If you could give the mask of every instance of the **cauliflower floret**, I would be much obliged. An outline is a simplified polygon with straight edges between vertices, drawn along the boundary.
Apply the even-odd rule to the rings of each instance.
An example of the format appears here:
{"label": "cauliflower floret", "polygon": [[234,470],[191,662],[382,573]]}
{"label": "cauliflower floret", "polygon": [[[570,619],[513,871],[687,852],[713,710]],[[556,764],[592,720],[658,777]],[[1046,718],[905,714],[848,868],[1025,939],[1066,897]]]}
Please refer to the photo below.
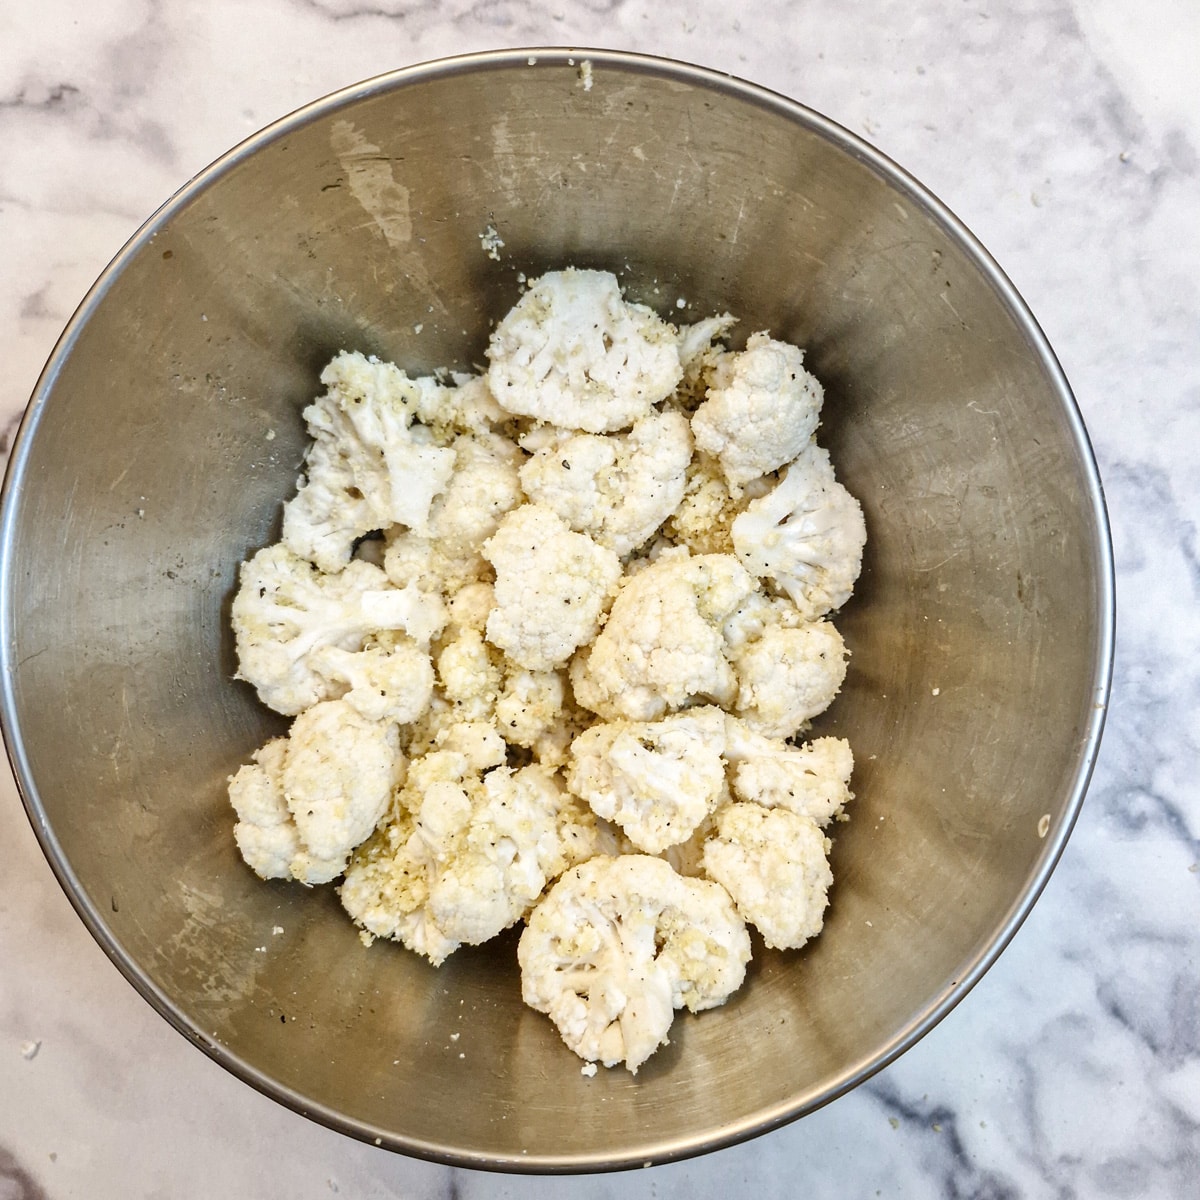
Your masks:
{"label": "cauliflower floret", "polygon": [[571,679],[578,702],[607,719],[655,720],[667,712],[698,700],[727,704],[737,695],[737,678],[725,655],[721,624],[758,585],[735,558],[728,555],[691,556],[679,549],[662,552],[658,559],[623,581],[606,623],[589,650],[579,653],[571,663]]}
{"label": "cauliflower floret", "polygon": [[396,586],[413,585],[450,596],[477,581],[491,577],[491,568],[480,552],[483,541],[494,533],[503,514],[523,502],[517,467],[525,459],[518,446],[509,439],[488,431],[461,435],[453,443],[457,464],[444,492],[433,500],[425,536],[398,525],[389,529],[382,567]]}
{"label": "cauliflower floret", "polygon": [[703,847],[715,831],[717,821],[724,808],[733,801],[727,783],[717,798],[711,811],[700,823],[688,839],[665,849],[658,855],[669,863],[676,872],[686,877],[705,877],[703,866]]}
{"label": "cauliflower floret", "polygon": [[476,550],[463,546],[451,547],[397,525],[388,531],[382,566],[389,580],[399,588],[413,588],[433,596],[453,596],[458,590],[480,580],[481,571],[490,574],[490,568]]}
{"label": "cauliflower floret", "polygon": [[427,386],[431,381],[421,380],[422,386],[417,397],[416,417],[424,425],[430,428],[439,444],[449,444],[458,433],[484,433],[501,427],[511,420],[511,415],[503,410],[492,395],[484,376],[455,373],[452,378],[455,386]]}
{"label": "cauliflower floret", "polygon": [[567,786],[599,815],[617,824],[638,849],[655,855],[688,839],[726,793],[725,764],[721,756],[725,740],[725,713],[716,707],[700,707],[667,717],[657,722],[618,722],[597,724],[583,733],[571,744]]}
{"label": "cauliflower floret", "polygon": [[380,470],[374,461],[362,456],[363,462],[354,463],[345,449],[355,444],[345,428],[348,423],[339,414],[332,416],[319,407],[304,410],[315,440],[309,445],[295,495],[283,504],[282,541],[298,555],[331,572],[338,572],[351,558],[358,539],[390,522],[382,507],[360,488],[359,477],[369,470]]}
{"label": "cauliflower floret", "polygon": [[414,761],[437,749],[449,730],[459,719],[455,706],[441,695],[436,685],[430,703],[422,717],[404,730],[405,752]]}
{"label": "cauliflower floret", "polygon": [[325,883],[336,877],[342,867],[340,862],[316,863],[306,856],[283,793],[281,779],[287,751],[287,737],[280,737],[270,741],[254,752],[251,763],[243,765],[228,781],[228,795],[237,817],[233,832],[237,847],[244,861],[263,879],[297,879],[306,884]]}
{"label": "cauliflower floret", "polygon": [[568,1047],[584,1059],[610,1067],[623,1062],[632,1073],[667,1039],[676,1007],[697,1011],[721,1004],[741,985],[750,956],[749,938],[725,891],[710,881],[680,877],[661,859],[640,855],[593,858],[565,873],[531,913],[518,947],[524,1002],[550,1016]]}
{"label": "cauliflower floret", "polygon": [[549,422],[565,428],[600,434],[628,428],[672,392],[682,375],[676,330],[647,307],[624,302],[615,276],[606,272],[569,269],[546,274],[532,283],[520,300],[496,327],[487,350],[489,360],[488,381],[495,399],[510,413]]}
{"label": "cauliflower floret", "polygon": [[[355,855],[340,890],[343,906],[370,935],[397,939],[438,965],[460,945],[486,942],[522,918],[553,877],[596,849],[595,821],[565,793],[555,774],[535,764],[516,771],[497,765],[481,776],[468,754],[449,749],[432,752],[414,763],[398,800],[399,816]],[[468,745],[478,745],[475,733],[469,734]]]}
{"label": "cauliflower floret", "polygon": [[456,720],[489,720],[493,716],[503,680],[503,656],[485,640],[483,635],[478,629],[466,628],[451,640],[446,641],[437,657],[437,674],[443,694],[455,707]]}
{"label": "cauliflower floret", "polygon": [[284,505],[282,540],[293,552],[316,563],[323,571],[336,572],[349,562],[355,541],[363,534],[398,523],[425,534],[432,498],[445,488],[454,465],[454,451],[435,445],[430,430],[412,424],[422,394],[442,387],[432,379],[412,379],[395,366],[355,352],[339,354],[320,376],[328,391],[304,410],[305,423],[315,440],[306,459],[305,474],[295,497]]}
{"label": "cauliflower floret", "polygon": [[562,671],[533,671],[517,668],[507,673],[502,694],[496,706],[497,725],[506,741],[514,745],[532,748],[556,725],[561,721],[567,700],[567,687]]}
{"label": "cauliflower floret", "polygon": [[777,628],[794,629],[808,623],[787,597],[775,596],[757,590],[745,598],[723,623],[722,629],[727,651],[731,657],[761,638],[766,630]]}
{"label": "cauliflower floret", "polygon": [[718,458],[732,490],[791,461],[811,439],[818,425],[824,392],[819,382],[803,368],[803,352],[796,347],[770,338],[765,332],[752,334],[744,351],[723,356],[713,372],[706,399],[691,418],[697,448]]}
{"label": "cauliflower floret", "polygon": [[504,763],[506,755],[505,742],[491,722],[486,720],[473,721],[465,720],[450,723],[439,734],[437,750],[455,753],[463,757],[469,770],[481,772]]}
{"label": "cauliflower floret", "polygon": [[618,555],[584,535],[572,532],[554,512],[540,505],[526,504],[505,515],[494,535],[484,544],[483,553],[496,570],[495,605],[488,617],[486,631],[488,639],[522,667],[531,670],[548,670],[564,665],[577,647],[594,638],[602,614],[622,572]]}
{"label": "cauliflower floret", "polygon": [[[431,889],[429,912],[440,928],[463,943],[476,944],[487,940],[524,917],[549,883],[565,870],[593,856],[598,832],[586,809],[566,793],[558,776],[536,763],[513,772],[502,766],[484,776],[485,802],[474,811],[463,842]],[[481,878],[491,902],[480,905]]]}
{"label": "cauliflower floret", "polygon": [[849,787],[854,765],[852,749],[844,738],[822,737],[797,747],[778,739],[764,737],[747,728],[743,722],[729,716],[726,722],[724,756],[731,769],[732,791],[739,799],[756,803],[766,808],[784,808],[809,819],[822,828],[841,815],[854,796]]}
{"label": "cauliflower floret", "polygon": [[342,700],[320,702],[295,719],[287,737],[272,740],[229,780],[229,797],[238,817],[233,834],[245,861],[263,878],[292,878],[308,884],[328,882],[343,872],[351,851],[370,836],[385,813],[404,766],[395,725],[368,720]]}
{"label": "cauliflower floret", "polygon": [[451,595],[447,603],[447,619],[446,636],[455,636],[466,630],[485,631],[488,616],[495,603],[494,587],[487,580],[478,580],[464,586]]}
{"label": "cauliflower floret", "polygon": [[788,469],[781,482],[768,494],[750,502],[732,523],[731,534],[736,554],[752,574],[768,579],[785,592],[807,618],[814,619],[840,607],[848,599],[860,572],[867,533],[860,504],[836,479],[827,451],[810,442]]}
{"label": "cauliflower floret", "polygon": [[429,528],[431,537],[456,557],[477,553],[484,540],[494,533],[502,516],[524,500],[518,471],[525,458],[520,449],[511,439],[494,433],[474,433],[460,435],[453,443],[456,459],[455,469],[443,494],[436,498],[431,506]]}
{"label": "cauliflower floret", "polygon": [[310,655],[311,668],[332,685],[341,685],[346,689],[340,696],[366,719],[407,724],[418,720],[426,711],[432,698],[434,675],[429,653],[404,634],[382,632],[368,639],[361,651],[348,651],[335,646],[323,646]]}
{"label": "cauliflower floret", "polygon": [[729,654],[739,684],[733,710],[752,730],[770,737],[788,738],[806,728],[811,719],[828,708],[839,691],[846,675],[848,654],[841,635],[829,621],[821,620],[792,628],[773,626],[766,628],[758,639]]}
{"label": "cauliflower floret", "polygon": [[574,702],[564,671],[528,671],[510,664],[495,711],[495,723],[507,743],[531,750],[537,761],[545,766],[556,769],[565,765],[569,744],[594,719]]}
{"label": "cauliflower floret", "polygon": [[297,716],[289,732],[287,756],[282,777],[283,792],[304,846],[318,859],[344,858],[372,833],[385,812],[405,762],[400,754],[398,732],[394,724],[369,720],[343,700],[321,702]]}
{"label": "cauliflower floret", "polygon": [[830,844],[814,821],[783,808],[767,809],[755,803],[738,802],[725,807],[718,816],[716,832],[704,845],[703,863],[706,874],[726,888],[742,918],[759,929],[767,946],[778,949],[797,949],[819,933],[822,927],[832,875],[827,858]]}
{"label": "cauliflower floret", "polygon": [[368,938],[382,937],[398,941],[411,950],[426,957],[437,967],[460,945],[442,932],[428,917],[427,910],[431,877],[435,875],[437,865],[410,812],[401,812],[358,850],[352,858],[338,891],[343,907]]}
{"label": "cauliflower floret", "polygon": [[573,530],[586,534],[623,557],[644,544],[673,512],[683,496],[693,443],[687,419],[679,412],[665,411],[640,419],[627,434],[604,435],[559,433],[556,437],[541,437],[538,449],[520,470],[520,481],[530,500],[553,509]]}
{"label": "cauliflower floret", "polygon": [[[472,804],[465,787],[479,791],[481,771],[503,759],[502,746],[499,759],[481,762],[460,748],[432,750],[410,761],[406,782],[395,798],[392,819],[354,853],[339,892],[342,906],[370,936],[394,939],[438,965],[459,946],[430,920],[426,911],[431,885],[437,873],[436,830],[451,823],[451,814],[457,810],[460,823],[467,822]],[[425,828],[419,828],[415,815],[427,798],[431,804]],[[461,741],[452,725],[443,730],[444,740]],[[469,748],[477,748],[472,738]]]}
{"label": "cauliflower floret", "polygon": [[434,643],[435,683],[433,695],[424,715],[406,731],[409,754],[415,758],[432,749],[441,748],[448,729],[464,721],[492,722],[503,673],[508,665],[503,653],[484,640],[483,632],[494,598],[492,585],[482,580],[462,587],[446,604],[447,622],[444,631]]}
{"label": "cauliflower floret", "polygon": [[420,592],[416,587],[394,588],[382,570],[367,562],[353,561],[336,575],[323,574],[310,562],[279,544],[261,550],[241,566],[239,589],[231,606],[238,661],[237,677],[253,684],[264,704],[286,715],[294,715],[345,688],[332,682],[313,667],[312,654],[326,645],[349,651],[360,650],[369,636],[385,630],[403,630],[424,648],[445,623],[445,609],[439,597]]}

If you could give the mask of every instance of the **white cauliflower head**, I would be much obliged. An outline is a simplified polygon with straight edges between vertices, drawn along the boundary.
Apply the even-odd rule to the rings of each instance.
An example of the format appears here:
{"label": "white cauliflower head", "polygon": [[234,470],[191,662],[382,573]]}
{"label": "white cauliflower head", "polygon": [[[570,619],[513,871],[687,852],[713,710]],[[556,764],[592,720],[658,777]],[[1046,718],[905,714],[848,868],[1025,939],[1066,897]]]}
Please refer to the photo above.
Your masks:
{"label": "white cauliflower head", "polygon": [[[566,793],[558,776],[536,763],[512,772],[503,766],[489,772],[483,779],[484,801],[473,812],[468,830],[430,891],[429,912],[441,929],[464,944],[479,944],[523,918],[551,880],[593,852],[596,827],[583,808]],[[488,903],[481,903],[481,894],[488,897]]]}
{"label": "white cauliflower head", "polygon": [[403,630],[424,648],[445,622],[445,609],[439,597],[420,592],[416,587],[394,588],[380,568],[357,559],[336,575],[325,574],[280,543],[261,550],[241,566],[239,587],[231,608],[238,664],[237,677],[252,684],[265,705],[287,715],[295,715],[321,700],[336,697],[345,686],[318,671],[311,656],[326,646],[348,651],[359,651],[370,636],[386,630]]}
{"label": "white cauliflower head", "polygon": [[434,444],[432,432],[412,423],[423,394],[442,388],[432,379],[412,380],[398,367],[355,352],[339,354],[320,376],[328,391],[304,410],[305,421],[314,439],[297,495],[284,506],[282,541],[295,553],[316,563],[323,571],[336,572],[349,562],[355,541],[364,534],[399,523],[425,533],[432,498],[444,489],[454,466],[454,451]]}
{"label": "white cauliflower head", "polygon": [[731,657],[762,637],[766,630],[778,628],[796,628],[808,623],[788,598],[780,596],[774,596],[757,589],[745,598],[741,604],[727,618],[722,628],[727,650]]}
{"label": "white cauliflower head", "polygon": [[622,572],[619,559],[613,551],[601,546],[587,536],[573,532],[551,509],[528,503],[506,514],[494,535],[484,544],[483,553],[495,568],[495,605],[487,617],[487,638],[520,666],[530,670],[548,670],[564,665],[578,647],[592,639]]}
{"label": "white cauliflower head", "polygon": [[460,589],[477,582],[483,572],[491,571],[476,548],[467,547],[460,543],[442,542],[396,525],[387,532],[382,567],[391,583],[400,588],[413,588],[433,596],[451,597]]}
{"label": "white cauliflower head", "polygon": [[697,448],[718,459],[730,486],[734,489],[751,480],[771,472],[791,461],[811,439],[818,425],[823,396],[821,384],[803,368],[803,352],[792,345],[774,340],[762,332],[751,336],[744,351],[723,355],[712,373],[706,399],[691,418]]}
{"label": "white cauliflower head", "polygon": [[443,550],[458,557],[478,555],[481,544],[494,533],[503,515],[524,500],[518,471],[525,458],[520,449],[510,438],[489,432],[460,435],[454,442],[455,468],[443,493],[434,499],[430,509],[429,534]]}
{"label": "white cauliflower head", "polygon": [[736,554],[752,574],[769,580],[785,592],[807,618],[814,619],[840,607],[850,596],[861,569],[866,530],[860,503],[837,481],[827,451],[811,442],[789,467],[781,482],[769,494],[751,501],[732,523],[731,534]]}
{"label": "white cauliflower head", "polygon": [[822,828],[841,815],[853,796],[849,786],[854,766],[853,753],[847,740],[834,737],[818,738],[799,746],[755,733],[734,717],[727,719],[724,755],[729,766],[733,793],[738,799],[753,802],[767,808],[784,808],[809,819]]}
{"label": "white cauliflower head", "polygon": [[487,352],[489,360],[488,383],[496,400],[510,413],[592,433],[611,432],[631,426],[671,393],[682,375],[676,330],[646,307],[625,302],[615,276],[606,272],[570,269],[545,274],[534,282],[494,331]]}
{"label": "white cauliflower head", "polygon": [[514,745],[532,748],[562,721],[568,691],[563,673],[559,671],[531,671],[521,668],[515,668],[507,673],[502,694],[496,706],[497,725],[506,741]]}
{"label": "white cauliflower head", "polygon": [[423,534],[399,525],[388,529],[382,567],[397,586],[415,585],[422,590],[441,593],[448,597],[491,575],[491,568],[480,552],[483,541],[494,533],[503,514],[521,503],[523,498],[517,470],[524,457],[516,443],[494,432],[481,431],[458,436],[454,442],[455,468],[443,493],[434,498],[430,507],[427,528]]}
{"label": "white cauliflower head", "polygon": [[443,696],[454,706],[457,720],[492,720],[503,680],[503,655],[485,640],[481,630],[468,627],[460,630],[445,640],[437,656],[437,675]]}
{"label": "white cauliflower head", "polygon": [[755,803],[737,802],[724,807],[717,816],[715,834],[704,843],[703,864],[707,876],[724,886],[742,917],[759,930],[768,946],[777,949],[797,949],[819,933],[822,927],[832,876],[828,861],[829,842],[815,822],[782,808],[767,809]]}
{"label": "white cauliflower head", "polygon": [[345,857],[372,833],[385,812],[405,764],[399,750],[398,732],[394,724],[368,720],[346,701],[333,700],[317,704],[295,718],[288,736],[288,751],[282,777],[285,798],[304,845],[317,858]]}
{"label": "white cauliflower head", "polygon": [[431,430],[438,444],[449,444],[460,433],[484,434],[502,427],[511,420],[511,415],[501,408],[491,393],[485,376],[456,374],[452,377],[454,386],[442,385],[431,379],[421,379],[416,406],[416,419]]}
{"label": "white cauliflower head", "polygon": [[233,831],[237,847],[244,861],[263,879],[296,879],[308,885],[324,883],[336,878],[345,864],[339,861],[325,862],[315,860],[305,851],[287,805],[281,782],[287,751],[287,737],[280,737],[270,741],[254,752],[251,762],[242,766],[228,781],[228,795],[237,817]]}
{"label": "white cauliflower head", "polygon": [[480,551],[481,543],[495,532],[501,517],[524,499],[517,471],[525,456],[512,440],[488,429],[459,434],[452,444],[456,463],[443,492],[432,499],[424,532],[402,526],[391,526],[386,534],[383,568],[398,588],[413,584],[426,592],[440,592],[449,597],[492,573]]}
{"label": "white cauliflower head", "polygon": [[692,555],[674,549],[623,580],[606,623],[589,650],[580,654],[572,661],[571,676],[578,702],[608,719],[654,720],[669,711],[697,701],[727,704],[735,698],[738,680],[725,656],[722,623],[758,585],[732,555]]}
{"label": "white cauliflower head", "polygon": [[263,878],[292,878],[308,884],[327,882],[341,874],[352,851],[370,836],[387,811],[394,789],[404,773],[396,725],[367,720],[345,701],[321,701],[296,718],[286,738],[275,739],[255,753],[252,763],[244,766],[229,780],[229,797],[238,817],[233,834],[245,861]]}
{"label": "white cauliflower head", "polygon": [[496,725],[507,743],[531,750],[537,762],[554,769],[565,765],[569,744],[593,717],[574,703],[564,671],[529,671],[510,664],[495,711]]}
{"label": "white cauliflower head", "polygon": [[447,724],[440,732],[437,741],[437,750],[461,755],[469,771],[482,772],[504,763],[506,755],[506,745],[493,724],[486,720],[458,721]]}
{"label": "white cauliflower head", "polygon": [[622,557],[645,544],[677,507],[684,493],[693,448],[688,420],[680,413],[666,410],[639,419],[627,434],[600,435],[538,430],[538,448],[520,470],[521,483],[529,499],[552,509],[575,531],[585,533]]}
{"label": "white cauliflower head", "polygon": [[367,639],[362,650],[351,651],[335,646],[323,646],[308,656],[313,670],[337,690],[334,697],[343,699],[367,719],[408,724],[418,720],[427,710],[433,694],[434,674],[429,653],[405,634],[381,632]]}
{"label": "white cauliflower head", "polygon": [[811,719],[828,708],[840,690],[847,671],[847,651],[840,633],[829,621],[821,620],[791,628],[778,625],[767,627],[759,638],[729,653],[738,682],[733,711],[753,730],[771,737],[788,738],[806,728]]}
{"label": "white cauliflower head", "polygon": [[725,891],[707,880],[682,878],[664,860],[643,855],[593,858],[565,873],[531,913],[518,947],[524,1002],[550,1016],[568,1047],[584,1059],[612,1066],[622,1062],[633,1073],[667,1038],[676,1008],[697,1011],[721,1004],[741,985],[750,956],[749,938]]}
{"label": "white cauliflower head", "polygon": [[726,715],[718,708],[708,706],[686,710],[654,722],[616,722],[593,725],[571,744],[567,783],[572,792],[586,801],[597,814],[619,826],[639,850],[655,855],[690,838],[727,792],[723,754]]}
{"label": "white cauliflower head", "polygon": [[[371,935],[397,939],[438,965],[460,945],[484,943],[522,918],[552,878],[597,849],[595,818],[567,794],[553,773],[535,764],[516,771],[496,764],[482,776],[478,762],[458,749],[433,751],[413,763],[399,799],[400,815],[355,855],[340,890],[343,907]],[[482,745],[473,730],[466,741],[469,746]]]}

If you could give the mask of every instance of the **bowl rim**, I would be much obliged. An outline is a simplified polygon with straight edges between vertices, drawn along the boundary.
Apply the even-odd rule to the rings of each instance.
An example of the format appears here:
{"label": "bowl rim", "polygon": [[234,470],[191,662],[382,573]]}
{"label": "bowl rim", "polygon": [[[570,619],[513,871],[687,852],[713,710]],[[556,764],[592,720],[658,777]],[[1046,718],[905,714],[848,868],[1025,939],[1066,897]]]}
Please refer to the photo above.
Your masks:
{"label": "bowl rim", "polygon": [[[382,1148],[449,1166],[527,1174],[615,1171],[681,1160],[741,1143],[792,1122],[839,1098],[897,1059],[936,1026],[978,982],[1005,949],[1037,901],[1060,858],[1076,822],[1096,764],[1112,686],[1115,644],[1115,575],[1111,530],[1096,458],[1076,400],[1057,357],[1025,301],[985,247],[938,197],[884,153],[825,115],[781,93],[715,69],[652,54],[596,48],[535,46],[474,52],[432,59],[376,75],[312,100],[249,135],[189,179],[143,222],[92,284],[62,332],[39,377],[13,442],[0,497],[0,729],[26,814],[53,874],[92,937],[129,983],[160,1016],[225,1069],[266,1096],[331,1129]],[[850,1065],[823,1091],[755,1112],[730,1125],[668,1140],[651,1138],[620,1153],[492,1155],[405,1136],[348,1117],[269,1077],[189,1020],[128,955],[82,887],[48,821],[23,745],[14,687],[12,565],[16,506],[43,409],[80,333],[128,264],[179,211],[253,154],[315,121],[363,100],[427,81],[467,73],[521,69],[579,67],[586,61],[596,68],[646,74],[721,94],[770,111],[800,125],[854,157],[936,222],[983,274],[1012,319],[1023,330],[1059,400],[1085,476],[1097,585],[1091,716],[1077,749],[1076,767],[1060,822],[1047,834],[1037,865],[985,944],[980,946],[957,980],[871,1057]]]}

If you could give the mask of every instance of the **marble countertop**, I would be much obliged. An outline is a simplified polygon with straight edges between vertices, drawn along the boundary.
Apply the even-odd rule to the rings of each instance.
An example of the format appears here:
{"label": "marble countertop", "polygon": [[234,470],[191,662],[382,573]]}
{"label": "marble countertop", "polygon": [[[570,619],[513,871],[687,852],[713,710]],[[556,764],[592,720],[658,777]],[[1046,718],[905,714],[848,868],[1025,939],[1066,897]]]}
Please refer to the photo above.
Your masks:
{"label": "marble countertop", "polygon": [[916,1047],[854,1092],[790,1127],[708,1157],[615,1177],[519,1178],[455,1170],[393,1155],[316,1126],[244,1086],[188,1044],[139,999],[84,931],[43,860],[6,771],[0,785],[0,1198],[145,1197],[623,1196],[877,1196],[1149,1198],[1195,1196],[1200,1170],[1200,806],[1195,784],[1200,723],[1200,352],[1200,114],[1195,83],[1200,11],[1192,0],[826,0],[655,4],[634,0],[447,0],[442,4],[379,0],[41,0],[0,0],[0,348],[0,431],[5,451],[42,365],[75,306],[107,261],[163,199],[232,144],[308,100],[372,74],[454,52],[550,44],[628,49],[681,58],[736,74],[798,99],[869,139],[942,197],[994,254],[1032,307],[1070,377],[1095,447],[1112,515],[1118,581],[1118,655],[1108,726],[1088,801],[1057,871],[1014,942],[965,1001]]}

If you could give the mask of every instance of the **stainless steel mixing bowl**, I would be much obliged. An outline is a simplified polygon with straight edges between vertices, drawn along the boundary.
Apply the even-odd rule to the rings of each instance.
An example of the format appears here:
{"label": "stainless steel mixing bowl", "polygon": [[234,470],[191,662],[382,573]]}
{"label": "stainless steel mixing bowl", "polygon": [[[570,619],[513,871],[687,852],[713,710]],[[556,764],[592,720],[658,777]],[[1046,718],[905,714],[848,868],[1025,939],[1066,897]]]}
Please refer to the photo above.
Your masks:
{"label": "stainless steel mixing bowl", "polygon": [[[1096,753],[1110,677],[1113,606],[1110,546],[1097,473],[1070,389],[1033,318],[994,263],[952,215],[892,162],[819,115],[763,90],[699,69],[618,53],[542,51],[475,56],[404,70],[315,103],[250,139],[186,186],[127,245],[83,302],[40,380],[11,459],[3,508],[1,617],[4,734],[31,820],[52,867],[92,934],[142,995],[179,1030],[239,1077],[317,1121],[401,1152],[472,1166],[524,1170],[616,1168],[688,1155],[764,1132],[840,1095],[915,1042],[981,977],[1030,909],[1070,834]],[[305,441],[298,410],[318,391],[317,371],[340,348],[362,348],[420,371],[481,363],[490,323],[517,299],[520,277],[565,264],[615,268],[633,296],[683,319],[732,309],[745,334],[764,327],[803,346],[827,391],[822,438],[865,510],[871,537],[862,582],[839,622],[854,655],[846,689],[819,728],[848,736],[857,754],[853,819],[836,832],[832,905],[824,935],[801,954],[758,951],[747,986],[722,1010],[676,1020],[671,1043],[632,1078],[622,1069],[586,1078],[545,1017],[521,1007],[513,935],[434,968],[390,943],[364,949],[331,890],[258,882],[236,857],[225,778],[282,724],[234,680],[228,606],[239,560],[277,535],[281,499],[293,488]]]}

